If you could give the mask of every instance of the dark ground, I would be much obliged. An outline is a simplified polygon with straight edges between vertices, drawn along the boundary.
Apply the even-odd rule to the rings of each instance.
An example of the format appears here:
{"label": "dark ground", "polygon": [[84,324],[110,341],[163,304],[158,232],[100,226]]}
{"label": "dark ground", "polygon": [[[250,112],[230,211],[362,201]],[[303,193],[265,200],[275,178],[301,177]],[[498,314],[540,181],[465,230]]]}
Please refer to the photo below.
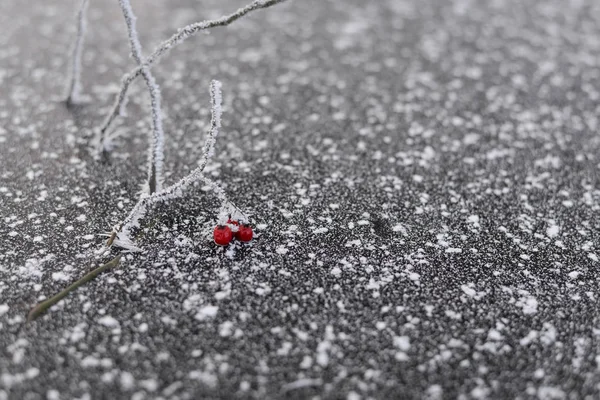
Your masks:
{"label": "dark ground", "polygon": [[[363,1],[295,0],[192,39],[173,51],[154,70],[164,94],[167,184],[175,181],[195,167],[209,120],[209,80],[222,80],[225,100],[224,126],[210,174],[224,185],[232,200],[252,214],[259,237],[250,245],[222,251],[209,238],[218,204],[212,195],[197,188],[184,198],[151,214],[159,220],[139,243],[145,253],[128,256],[117,271],[100,276],[30,325],[24,325],[27,310],[82,275],[89,267],[90,252],[102,245],[101,235],[126,216],[145,177],[147,95],[140,81],[135,85],[127,118],[120,119],[124,135],[108,164],[96,163],[89,153],[89,134],[107,112],[121,75],[132,67],[117,2],[91,1],[88,44],[84,54],[84,90],[93,102],[70,109],[60,102],[74,27],[74,0],[27,3],[17,0],[1,0],[0,11],[0,399],[242,398],[399,399],[509,398],[600,399],[599,225],[600,3],[594,0],[487,1],[395,0]],[[145,53],[181,26],[235,9],[242,1],[140,1],[133,1]]]}

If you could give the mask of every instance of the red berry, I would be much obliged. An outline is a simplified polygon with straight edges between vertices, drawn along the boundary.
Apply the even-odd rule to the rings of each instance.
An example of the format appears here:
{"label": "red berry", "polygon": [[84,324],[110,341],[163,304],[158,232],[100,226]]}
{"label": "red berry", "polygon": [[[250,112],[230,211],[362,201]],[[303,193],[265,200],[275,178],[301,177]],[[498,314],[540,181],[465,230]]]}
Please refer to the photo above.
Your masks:
{"label": "red berry", "polygon": [[225,225],[217,225],[214,230],[213,234],[214,242],[218,245],[222,246],[226,246],[230,243],[233,238],[233,233],[229,227]]}
{"label": "red berry", "polygon": [[239,240],[243,242],[248,242],[252,240],[253,236],[253,232],[252,227],[248,224],[241,224],[237,232],[236,233],[236,238]]}

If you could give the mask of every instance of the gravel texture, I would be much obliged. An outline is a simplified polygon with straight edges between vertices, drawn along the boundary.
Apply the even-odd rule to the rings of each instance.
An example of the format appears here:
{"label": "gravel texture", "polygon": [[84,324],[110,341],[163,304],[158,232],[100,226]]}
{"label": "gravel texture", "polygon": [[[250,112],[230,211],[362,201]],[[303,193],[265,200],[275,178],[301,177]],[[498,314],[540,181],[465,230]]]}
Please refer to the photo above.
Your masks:
{"label": "gravel texture", "polygon": [[[257,235],[251,244],[218,248],[210,239],[219,205],[213,193],[200,186],[150,212],[136,243],[145,251],[126,255],[119,268],[99,276],[32,323],[24,324],[29,309],[89,271],[92,252],[102,246],[104,234],[131,211],[145,178],[149,120],[148,94],[141,80],[134,85],[127,116],[118,120],[119,141],[108,159],[98,163],[89,152],[92,132],[108,113],[121,76],[136,65],[128,55],[126,29],[117,2],[91,1],[82,84],[88,103],[67,108],[62,101],[75,25],[76,0],[58,0],[30,5],[18,0],[1,0],[0,5],[0,385],[0,399],[420,399],[594,399],[600,397],[600,216],[599,170],[600,3],[594,0],[472,0],[292,0],[190,40],[172,51],[152,70],[162,90],[165,119],[165,184],[174,183],[196,166],[210,121],[209,80],[223,81],[223,129],[207,172],[252,219]],[[241,1],[132,1],[145,54],[184,24],[233,12]]]}

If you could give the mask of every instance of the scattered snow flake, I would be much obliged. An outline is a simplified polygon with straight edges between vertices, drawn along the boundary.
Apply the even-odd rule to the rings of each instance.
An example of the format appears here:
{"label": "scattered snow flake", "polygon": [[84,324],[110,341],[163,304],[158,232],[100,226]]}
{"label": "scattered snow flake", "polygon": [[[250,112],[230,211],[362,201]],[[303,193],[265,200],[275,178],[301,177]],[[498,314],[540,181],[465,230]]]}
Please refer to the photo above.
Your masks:
{"label": "scattered snow flake", "polygon": [[479,292],[474,289],[474,284],[472,283],[467,283],[469,284],[465,284],[461,285],[461,290],[468,296],[475,299],[475,300],[479,300],[483,297],[485,296],[485,292]]}
{"label": "scattered snow flake", "polygon": [[10,309],[8,305],[6,304],[0,304],[0,316],[1,316],[7,313],[9,310]]}
{"label": "scattered snow flake", "polygon": [[456,248],[450,247],[445,250],[445,253],[462,253],[462,249],[460,248]]}
{"label": "scattered snow flake", "polygon": [[246,381],[242,381],[239,387],[241,392],[246,392],[250,390],[251,389],[251,385],[250,382]]}
{"label": "scattered snow flake", "polygon": [[233,326],[234,328],[233,322],[229,321],[225,321],[219,325],[219,335],[222,337],[226,337],[230,336],[233,332]]}
{"label": "scattered snow flake", "polygon": [[201,371],[197,370],[195,371],[191,371],[188,375],[190,379],[198,380],[205,385],[211,388],[217,387],[218,379],[216,375],[210,372],[206,371]]}
{"label": "scattered snow flake", "polygon": [[342,272],[340,268],[339,267],[335,267],[331,269],[330,273],[337,278],[338,277],[340,276]]}
{"label": "scattered snow flake", "polygon": [[220,291],[215,293],[214,298],[219,301],[228,298],[230,295],[230,290],[226,290],[224,291]]}
{"label": "scattered snow flake", "polygon": [[320,227],[322,228],[317,228],[314,230],[313,231],[314,234],[320,234],[328,232],[329,229],[325,227]]}
{"label": "scattered snow flake", "polygon": [[299,366],[302,369],[307,369],[312,367],[313,363],[313,358],[310,356],[306,355],[303,359]]}
{"label": "scattered snow flake", "polygon": [[528,345],[538,338],[538,336],[539,332],[535,330],[531,330],[526,336],[521,339],[520,340],[519,342],[521,346],[526,346]]}
{"label": "scattered snow flake", "polygon": [[203,321],[210,318],[214,318],[217,315],[218,311],[218,306],[208,305],[203,307],[202,307],[196,315],[195,314],[195,319],[199,321]]}
{"label": "scattered snow flake", "polygon": [[545,375],[545,371],[542,369],[540,368],[535,371],[534,372],[534,378],[538,379],[542,379]]}
{"label": "scattered snow flake", "polygon": [[317,348],[317,352],[316,359],[317,364],[323,367],[327,366],[329,362],[329,356],[327,352],[330,346],[330,343],[325,341],[326,342],[320,342]]}
{"label": "scattered snow flake", "polygon": [[362,398],[359,394],[353,391],[349,391],[346,397],[346,400],[361,400]]}
{"label": "scattered snow flake", "polygon": [[453,348],[463,347],[465,344],[463,341],[455,338],[452,338],[447,344],[448,347]]}
{"label": "scattered snow flake", "polygon": [[576,271],[575,270],[568,273],[569,278],[574,280],[578,278],[581,273],[582,272]]}
{"label": "scattered snow flake", "polygon": [[122,371],[120,375],[120,377],[119,381],[121,386],[123,390],[130,390],[134,388],[135,383],[135,379],[131,373],[126,371]]}
{"label": "scattered snow flake", "polygon": [[167,315],[160,317],[161,322],[165,324],[165,325],[176,326],[177,324],[177,320]]}
{"label": "scattered snow flake", "polygon": [[553,223],[547,228],[546,233],[548,237],[552,238],[556,237],[559,233],[560,229],[559,226]]}
{"label": "scattered snow flake", "polygon": [[392,227],[392,231],[395,232],[399,232],[403,235],[405,236],[407,235],[407,231],[405,227],[404,226],[400,224],[396,224],[396,225]]}
{"label": "scattered snow flake", "polygon": [[108,358],[97,358],[91,355],[89,355],[82,359],[80,363],[81,367],[86,368],[94,368],[98,367],[107,368],[111,368],[113,364],[112,360]]}
{"label": "scattered snow flake", "polygon": [[317,386],[319,386],[323,384],[322,379],[318,378],[316,379],[302,378],[304,379],[299,379],[293,382],[283,385],[282,390],[285,392],[306,387]]}
{"label": "scattered snow flake", "polygon": [[488,333],[488,339],[494,341],[500,341],[504,340],[504,337],[499,331],[495,329],[491,329]]}
{"label": "scattered snow flake", "polygon": [[588,258],[592,260],[597,262],[599,260],[598,256],[594,253],[588,253]]}
{"label": "scattered snow flake", "polygon": [[51,389],[46,392],[46,396],[47,400],[60,400],[60,392],[54,389]]}
{"label": "scattered snow flake", "polygon": [[68,275],[63,272],[59,272],[53,272],[51,276],[54,281],[68,281],[69,279],[69,275]]}
{"label": "scattered snow flake", "polygon": [[289,250],[284,246],[279,246],[276,248],[276,252],[281,255],[285,255]]}
{"label": "scattered snow flake", "polygon": [[446,310],[445,313],[446,316],[450,318],[455,320],[459,320],[462,318],[462,314],[454,311],[452,310]]}
{"label": "scattered snow flake", "polygon": [[119,321],[112,317],[107,315],[103,317],[98,320],[98,323],[104,326],[111,328],[117,328],[120,326]]}
{"label": "scattered snow flake", "polygon": [[394,346],[404,352],[409,350],[411,346],[410,343],[410,338],[407,336],[396,336],[393,338],[393,342]]}
{"label": "scattered snow flake", "polygon": [[532,296],[528,295],[528,296],[521,297],[517,303],[516,302],[517,306],[523,307],[522,308],[524,313],[529,315],[530,314],[534,314],[537,312],[538,302],[536,298]]}
{"label": "scattered snow flake", "polygon": [[281,347],[277,350],[276,354],[279,356],[287,356],[293,347],[293,345],[291,342],[287,341],[285,342],[283,342]]}
{"label": "scattered snow flake", "polygon": [[479,221],[480,221],[480,217],[479,216],[474,214],[475,215],[470,215],[467,220],[468,220],[468,222],[472,224],[476,227],[480,226]]}
{"label": "scattered snow flake", "polygon": [[360,239],[357,239],[349,241],[345,244],[345,247],[357,247],[361,246],[362,243]]}
{"label": "scattered snow flake", "polygon": [[539,399],[558,400],[566,399],[567,397],[564,391],[558,387],[544,386],[540,386],[537,392],[537,396]]}
{"label": "scattered snow flake", "polygon": [[443,390],[441,386],[437,384],[434,384],[429,387],[426,391],[426,398],[430,400],[440,400],[445,397],[443,395]]}

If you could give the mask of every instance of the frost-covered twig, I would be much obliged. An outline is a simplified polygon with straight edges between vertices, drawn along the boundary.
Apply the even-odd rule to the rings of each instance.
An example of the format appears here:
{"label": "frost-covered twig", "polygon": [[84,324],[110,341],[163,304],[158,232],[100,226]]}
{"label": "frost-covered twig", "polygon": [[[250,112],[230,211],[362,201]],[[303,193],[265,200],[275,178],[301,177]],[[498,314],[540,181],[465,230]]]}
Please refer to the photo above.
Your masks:
{"label": "frost-covered twig", "polygon": [[[142,48],[138,36],[135,23],[136,19],[129,0],[119,0],[120,5],[126,22],[132,56],[138,65],[148,88],[150,96],[152,121],[152,133],[151,144],[148,156],[148,193],[152,194],[161,190],[164,140],[164,135],[162,123],[161,98],[160,89],[150,71],[149,67],[143,65],[142,52]],[[99,145],[104,146],[103,140]]]}
{"label": "frost-covered twig", "polygon": [[227,213],[228,209],[238,209],[228,199],[223,189],[215,182],[205,176],[203,171],[208,161],[214,152],[214,147],[219,130],[221,126],[221,116],[222,112],[221,103],[222,99],[221,92],[221,82],[212,80],[210,89],[211,97],[211,124],[207,139],[203,148],[203,155],[198,167],[178,182],[158,192],[148,195],[143,196],[138,202],[124,221],[113,228],[113,232],[117,232],[116,238],[113,243],[120,247],[130,250],[139,250],[135,245],[130,237],[131,229],[139,226],[139,222],[154,205],[171,200],[182,197],[184,190],[197,182],[203,182],[211,188],[221,202],[221,206],[222,212]]}
{"label": "frost-covered twig", "polygon": [[232,23],[238,19],[255,10],[266,8],[286,0],[256,0],[233,13],[214,20],[208,20],[191,24],[179,30],[167,40],[161,43],[149,57],[144,61],[143,65],[138,66],[122,78],[121,88],[115,99],[113,107],[110,113],[104,121],[99,131],[101,144],[106,133],[118,115],[123,114],[128,90],[130,85],[136,78],[142,74],[145,68],[149,68],[171,49],[181,43],[188,38],[201,31],[221,26],[226,26]]}
{"label": "frost-covered twig", "polygon": [[77,15],[77,30],[72,52],[72,57],[70,71],[70,76],[68,81],[66,90],[67,104],[72,104],[76,103],[80,100],[81,86],[82,53],[84,41],[87,22],[86,17],[89,0],[82,0]]}
{"label": "frost-covered twig", "polygon": [[57,303],[69,294],[81,286],[95,278],[100,274],[119,265],[121,255],[117,255],[115,258],[91,271],[75,282],[54,296],[36,305],[29,313],[27,317],[27,322],[30,322],[34,320],[51,307]]}
{"label": "frost-covered twig", "polygon": [[222,85],[220,81],[212,79],[210,87],[211,107],[211,124],[208,135],[204,144],[202,157],[199,163],[197,170],[202,172],[210,158],[214,155],[214,147],[218,133],[221,127],[222,105],[222,90],[221,92]]}

